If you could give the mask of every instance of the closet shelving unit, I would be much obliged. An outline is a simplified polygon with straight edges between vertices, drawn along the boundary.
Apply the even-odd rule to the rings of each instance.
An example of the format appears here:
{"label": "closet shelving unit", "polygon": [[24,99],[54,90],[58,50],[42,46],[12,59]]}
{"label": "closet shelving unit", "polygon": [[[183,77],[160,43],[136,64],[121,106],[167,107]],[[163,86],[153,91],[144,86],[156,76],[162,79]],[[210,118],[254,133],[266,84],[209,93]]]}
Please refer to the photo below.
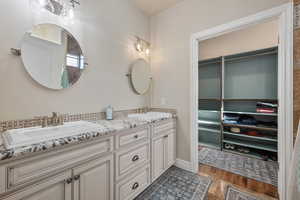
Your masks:
{"label": "closet shelving unit", "polygon": [[[261,102],[278,104],[277,93],[277,85],[278,79],[277,65],[278,47],[264,49],[243,53],[199,61],[199,114],[198,127],[199,145],[244,155],[261,159],[267,159],[276,161],[278,141],[277,132],[277,113],[266,113],[256,112],[256,108],[257,102]],[[256,123],[232,123],[225,120],[223,116],[236,116],[241,118],[245,117],[255,119]],[[232,132],[233,128],[237,128],[240,132]]]}
{"label": "closet shelving unit", "polygon": [[[221,94],[221,70],[222,58],[220,57],[218,58],[212,59],[199,62],[199,111],[198,130],[199,144],[203,146],[219,149],[221,149],[221,140],[222,142],[221,133],[222,129],[221,114],[221,101],[222,103]],[[211,88],[208,90],[204,88]]]}

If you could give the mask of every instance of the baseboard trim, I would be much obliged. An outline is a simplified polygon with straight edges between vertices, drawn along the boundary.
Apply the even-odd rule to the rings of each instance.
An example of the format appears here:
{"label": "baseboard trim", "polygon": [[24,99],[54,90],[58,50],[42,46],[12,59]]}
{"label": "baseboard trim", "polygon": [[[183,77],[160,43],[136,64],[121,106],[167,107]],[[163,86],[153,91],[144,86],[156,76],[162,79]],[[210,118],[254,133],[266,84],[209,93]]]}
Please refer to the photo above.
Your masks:
{"label": "baseboard trim", "polygon": [[175,166],[182,169],[189,171],[194,173],[194,171],[192,167],[192,163],[181,159],[176,159],[176,161]]}

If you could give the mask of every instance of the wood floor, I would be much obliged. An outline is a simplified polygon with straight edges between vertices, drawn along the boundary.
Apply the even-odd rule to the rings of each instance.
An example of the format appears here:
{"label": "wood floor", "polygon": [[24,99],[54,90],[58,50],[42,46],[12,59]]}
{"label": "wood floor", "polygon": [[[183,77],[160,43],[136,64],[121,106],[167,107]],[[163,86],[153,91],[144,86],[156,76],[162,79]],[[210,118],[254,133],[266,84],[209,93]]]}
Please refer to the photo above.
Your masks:
{"label": "wood floor", "polygon": [[228,185],[232,185],[242,191],[247,193],[251,193],[254,196],[256,196],[264,200],[273,200],[278,199],[278,192],[276,187],[272,185],[260,182],[235,174],[206,165],[200,165],[199,170],[199,175],[206,176],[210,177],[213,181],[210,187],[208,196],[208,200],[224,200],[225,198],[226,189]]}

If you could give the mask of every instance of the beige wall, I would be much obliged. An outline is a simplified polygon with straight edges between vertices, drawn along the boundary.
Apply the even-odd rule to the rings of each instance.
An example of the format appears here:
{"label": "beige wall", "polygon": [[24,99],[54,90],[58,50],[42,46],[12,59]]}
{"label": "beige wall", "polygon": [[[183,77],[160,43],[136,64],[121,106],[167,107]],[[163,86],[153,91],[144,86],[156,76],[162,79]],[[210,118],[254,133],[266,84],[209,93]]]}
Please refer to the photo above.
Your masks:
{"label": "beige wall", "polygon": [[200,42],[199,47],[199,56],[201,60],[223,56],[229,55],[266,48],[273,47],[278,45],[278,35],[279,37],[278,28],[278,20],[277,19],[264,23],[258,24],[242,30],[237,31],[227,34],[211,39]]}
{"label": "beige wall", "polygon": [[153,106],[174,108],[178,109],[178,138],[177,151],[179,159],[190,160],[190,114],[189,110],[190,106],[190,40],[191,34],[246,16],[290,1],[287,0],[229,0],[225,1],[215,0],[186,0],[173,7],[151,18],[151,39],[153,50],[151,59],[152,71],[154,75],[153,98]]}
{"label": "beige wall", "polygon": [[[128,83],[128,79],[125,75],[129,69],[130,63],[139,57],[136,52],[133,46],[135,34],[149,40],[149,18],[143,14],[133,5],[131,0],[84,0],[76,9],[74,24],[72,24],[46,12],[39,13],[29,7],[29,0],[6,0],[0,2],[0,21],[1,27],[0,36],[1,40],[0,51],[0,120],[19,119],[40,115],[50,114],[51,110],[66,113],[96,112],[103,110],[109,103],[117,109],[128,109],[146,105],[148,104],[148,97],[141,97],[133,93]],[[72,87],[72,88],[60,91],[55,91],[44,88],[31,79],[23,67],[21,59],[10,54],[10,48],[19,48],[21,43],[22,37],[25,32],[31,29],[32,25],[41,23],[51,23],[60,24],[74,34],[82,46],[89,65],[77,84]]]}

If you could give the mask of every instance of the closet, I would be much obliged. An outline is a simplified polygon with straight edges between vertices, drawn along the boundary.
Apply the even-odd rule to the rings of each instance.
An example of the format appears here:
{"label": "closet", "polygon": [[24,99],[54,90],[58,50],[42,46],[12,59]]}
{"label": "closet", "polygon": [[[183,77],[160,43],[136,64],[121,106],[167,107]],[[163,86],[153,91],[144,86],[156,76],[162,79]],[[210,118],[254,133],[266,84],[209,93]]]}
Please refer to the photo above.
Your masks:
{"label": "closet", "polygon": [[240,154],[265,160],[277,161],[277,148],[278,144],[277,140],[277,113],[278,97],[277,93],[278,75],[278,47],[259,50],[231,55],[205,60],[199,61],[199,106],[198,133],[199,145],[203,146]]}

